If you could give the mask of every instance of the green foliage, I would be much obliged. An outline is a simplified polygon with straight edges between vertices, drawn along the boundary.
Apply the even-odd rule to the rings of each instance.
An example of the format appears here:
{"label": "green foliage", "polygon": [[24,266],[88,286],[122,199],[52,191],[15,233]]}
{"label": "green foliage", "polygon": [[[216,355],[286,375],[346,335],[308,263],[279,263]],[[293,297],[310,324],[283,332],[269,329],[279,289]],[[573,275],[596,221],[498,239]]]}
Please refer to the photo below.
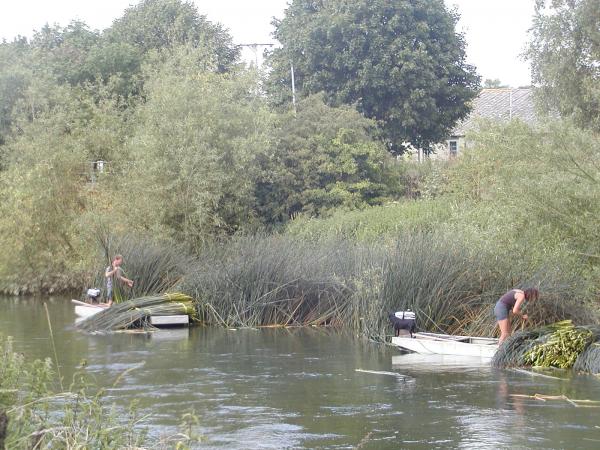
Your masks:
{"label": "green foliage", "polygon": [[[12,110],[16,103],[21,100],[27,87],[31,82],[33,76],[29,63],[27,52],[28,47],[26,42],[22,39],[16,39],[10,43],[4,42],[0,43],[0,146],[4,144],[10,133],[13,122]],[[2,151],[0,147],[0,170],[2,169],[3,163]]]}
{"label": "green foliage", "polygon": [[143,53],[147,53],[152,50],[171,49],[184,45],[189,45],[195,48],[206,48],[212,54],[218,70],[222,72],[229,70],[235,65],[239,56],[239,49],[233,45],[231,35],[219,25],[211,23],[203,16],[199,14],[195,5],[191,2],[179,0],[143,0],[139,3],[127,9],[122,17],[116,20],[106,34],[110,42],[133,45]]}
{"label": "green foliage", "polygon": [[283,46],[273,51],[271,58],[270,91],[276,103],[288,103],[290,94],[290,63],[294,66],[296,84],[302,97],[324,91],[332,104],[356,104],[360,112],[379,121],[385,138],[392,151],[401,153],[404,140],[425,148],[443,139],[458,120],[466,116],[469,110],[467,102],[475,96],[480,81],[473,68],[465,63],[464,39],[454,30],[458,17],[447,9],[442,1],[337,0],[325,2],[294,0],[287,9],[283,20],[274,22],[276,29],[274,36]]}
{"label": "green foliage", "polygon": [[496,367],[506,367],[533,366],[541,367],[572,368],[579,371],[585,371],[591,373],[600,373],[600,362],[598,350],[600,343],[600,329],[597,325],[587,326],[574,326],[570,320],[564,320],[547,326],[519,332],[509,337],[497,351],[492,361],[492,365]]}
{"label": "green foliage", "polygon": [[195,312],[192,298],[184,294],[178,293],[167,293],[167,294],[135,298],[131,300],[121,302],[93,315],[78,323],[77,328],[91,332],[98,332],[115,331],[133,328],[156,329],[149,322],[150,316],[154,315],[161,316],[188,315],[194,318]]}
{"label": "green foliage", "polygon": [[500,79],[496,78],[497,79],[485,79],[483,86],[485,88],[508,88],[509,86],[502,83]]}
{"label": "green foliage", "polygon": [[[18,102],[13,111],[15,121],[21,132],[4,146],[6,169],[0,173],[0,189],[3,199],[0,205],[0,241],[5,250],[0,257],[0,273],[4,282],[25,288],[24,292],[56,290],[55,279],[61,280],[67,272],[72,277],[80,270],[92,233],[90,222],[96,222],[103,208],[94,188],[97,174],[93,172],[91,161],[107,159],[119,163],[122,140],[127,133],[127,114],[122,111],[118,102],[110,98],[96,99],[84,90],[37,80],[25,92],[26,101]],[[93,94],[98,97],[102,94],[97,91]],[[69,281],[63,288],[72,285]],[[33,112],[27,107],[32,104]]]}
{"label": "green foliage", "polygon": [[47,71],[51,73],[56,81],[60,83],[79,84],[90,79],[89,75],[86,70],[86,64],[88,53],[99,41],[101,35],[96,31],[90,31],[85,23],[78,21],[74,21],[64,28],[58,25],[52,26],[46,25],[39,31],[35,33],[31,42],[31,49],[36,71]]}
{"label": "green foliage", "polygon": [[131,142],[133,165],[125,170],[113,195],[123,200],[114,204],[115,212],[134,229],[152,230],[169,236],[196,251],[208,237],[231,233],[253,222],[253,181],[257,176],[254,162],[257,155],[265,151],[270,117],[262,99],[255,93],[256,81],[249,72],[225,75],[198,72],[193,61],[186,61],[173,72],[168,65],[146,85],[147,101],[140,110],[138,118],[139,125]]}
{"label": "green foliage", "polygon": [[[594,132],[581,130],[566,122],[553,122],[538,128],[531,128],[519,121],[506,125],[490,124],[472,137],[475,144],[449,171],[449,189],[454,196],[474,202],[475,207],[464,217],[474,223],[478,222],[497,235],[517,242],[523,246],[531,245],[531,252],[544,251],[544,246],[563,248],[582,263],[597,264],[600,253],[597,219],[600,215],[600,141]],[[485,213],[485,222],[479,221],[474,215],[478,209]]]}
{"label": "green foliage", "polygon": [[581,126],[600,131],[600,3],[596,0],[537,0],[532,31],[532,38],[527,54],[532,63],[533,81],[540,85],[538,97],[542,106],[551,113],[558,111],[564,116],[571,117]]}
{"label": "green foliage", "polygon": [[317,216],[338,207],[352,209],[378,204],[397,196],[401,188],[392,170],[393,162],[383,147],[372,140],[368,134],[375,124],[364,118],[350,107],[333,108],[324,104],[321,94],[300,102],[297,115],[281,115],[276,125],[270,151],[261,158],[261,180],[257,183],[256,192],[259,212],[267,224],[285,223],[291,217],[299,213]]}
{"label": "green foliage", "polygon": [[494,302],[510,287],[539,282],[542,295],[531,318],[533,324],[543,324],[567,317],[577,321],[590,320],[591,314],[578,297],[579,292],[568,277],[558,270],[541,272],[521,267],[516,268],[510,259],[496,260],[493,254],[470,248],[467,242],[455,235],[444,233],[415,233],[401,235],[386,241],[364,242],[333,238],[312,241],[287,235],[264,237],[237,237],[225,245],[215,245],[207,247],[177,289],[196,299],[199,319],[209,325],[248,326],[327,325],[348,327],[358,333],[377,339],[383,339],[389,326],[386,313],[398,310],[412,309],[417,314],[420,329],[461,334],[492,335],[496,327],[491,312]]}
{"label": "green foliage", "polygon": [[423,231],[434,231],[451,218],[453,209],[458,205],[452,205],[448,199],[438,199],[429,201],[403,201],[352,211],[334,211],[330,217],[322,219],[310,218],[303,216],[297,217],[286,226],[286,232],[292,235],[311,240],[325,239],[332,236],[360,241],[367,240],[392,239],[401,234]]}
{"label": "green foliage", "polygon": [[137,298],[154,294],[161,294],[170,290],[187,272],[192,260],[184,246],[175,244],[169,241],[161,241],[156,237],[127,234],[115,236],[109,230],[96,229],[99,236],[98,240],[101,248],[97,255],[94,274],[84,288],[93,287],[102,288],[106,285],[105,270],[111,263],[114,256],[118,254],[122,255],[124,261],[121,267],[122,273],[125,277],[134,281],[133,287],[124,286],[118,280],[113,283],[113,300]]}
{"label": "green foliage", "polygon": [[524,355],[524,363],[536,366],[543,367],[572,368],[577,358],[590,343],[592,336],[592,332],[584,328],[576,328],[570,325],[560,327],[550,334],[541,342],[536,345]]}
{"label": "green foliage", "polygon": [[137,448],[147,440],[145,430],[139,428],[139,418],[134,404],[130,409],[127,423],[121,423],[116,417],[114,406],[108,405],[104,398],[106,391],[97,387],[92,381],[92,377],[85,369],[85,364],[74,374],[72,384],[67,392],[56,391],[54,385],[55,374],[50,359],[29,362],[24,359],[23,355],[14,351],[11,339],[0,336],[0,353],[3,357],[0,363],[0,411],[7,414],[8,426],[4,444],[9,448],[105,448],[109,449],[128,448]]}

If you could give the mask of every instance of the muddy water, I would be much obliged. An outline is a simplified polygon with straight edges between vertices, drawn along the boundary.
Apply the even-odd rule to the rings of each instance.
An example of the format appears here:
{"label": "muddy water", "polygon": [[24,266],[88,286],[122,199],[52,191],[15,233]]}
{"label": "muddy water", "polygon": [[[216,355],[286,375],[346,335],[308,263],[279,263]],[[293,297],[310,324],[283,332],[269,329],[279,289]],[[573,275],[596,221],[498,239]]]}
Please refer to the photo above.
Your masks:
{"label": "muddy water", "polygon": [[[600,378],[554,373],[563,379],[548,378],[511,371],[498,371],[476,361],[460,361],[420,358],[414,355],[399,356],[398,351],[363,342],[341,333],[316,330],[231,330],[195,328],[160,332],[149,335],[94,336],[81,334],[71,328],[76,316],[67,298],[47,299],[62,373],[67,380],[81,360],[85,359],[101,386],[110,386],[126,369],[131,369],[117,386],[108,390],[110,399],[124,410],[133,399],[140,401],[141,413],[151,415],[143,423],[154,437],[176,432],[182,414],[193,410],[200,420],[199,432],[205,436],[203,448],[361,448],[365,449],[430,448],[600,448],[600,408],[577,408],[565,401],[542,401],[513,395],[566,395],[571,398],[600,400]],[[0,298],[0,333],[15,337],[16,347],[31,358],[52,356],[52,350],[43,302],[39,300]]]}

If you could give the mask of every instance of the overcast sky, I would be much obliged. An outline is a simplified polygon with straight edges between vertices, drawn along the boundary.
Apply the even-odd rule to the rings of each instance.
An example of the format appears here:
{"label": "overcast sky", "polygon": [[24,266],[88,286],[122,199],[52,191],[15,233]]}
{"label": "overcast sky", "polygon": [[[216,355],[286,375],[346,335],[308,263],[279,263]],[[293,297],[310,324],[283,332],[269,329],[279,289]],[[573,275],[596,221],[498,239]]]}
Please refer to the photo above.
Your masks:
{"label": "overcast sky", "polygon": [[[461,16],[458,29],[466,35],[468,61],[476,66],[479,74],[484,78],[498,78],[504,83],[516,87],[530,84],[530,73],[528,64],[521,60],[520,56],[528,39],[527,32],[531,25],[534,0],[444,0],[449,6],[456,5]],[[133,0],[0,0],[0,39],[11,39],[17,35],[31,36],[33,30],[41,28],[45,23],[66,25],[73,19],[83,20],[92,28],[101,30],[109,26],[115,18],[120,17],[126,7],[137,2]],[[273,42],[271,21],[273,17],[281,18],[288,0],[193,0],[200,12],[212,21],[221,23],[230,30],[236,44],[263,43]],[[245,59],[254,59],[254,53],[249,49],[244,52]]]}

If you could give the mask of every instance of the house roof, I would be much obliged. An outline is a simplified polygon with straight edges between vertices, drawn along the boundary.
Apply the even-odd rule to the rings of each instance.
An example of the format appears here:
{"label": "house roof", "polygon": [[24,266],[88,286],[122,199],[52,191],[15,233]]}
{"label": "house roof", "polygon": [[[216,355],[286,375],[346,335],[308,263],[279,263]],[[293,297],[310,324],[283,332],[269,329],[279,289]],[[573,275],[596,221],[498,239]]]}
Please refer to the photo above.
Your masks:
{"label": "house roof", "polygon": [[516,118],[528,123],[535,123],[537,119],[533,98],[533,90],[530,88],[494,88],[492,89],[483,89],[473,101],[473,108],[469,116],[455,127],[452,131],[452,136],[464,136],[467,132],[476,127],[477,122],[480,118],[491,119],[502,121],[507,121]]}

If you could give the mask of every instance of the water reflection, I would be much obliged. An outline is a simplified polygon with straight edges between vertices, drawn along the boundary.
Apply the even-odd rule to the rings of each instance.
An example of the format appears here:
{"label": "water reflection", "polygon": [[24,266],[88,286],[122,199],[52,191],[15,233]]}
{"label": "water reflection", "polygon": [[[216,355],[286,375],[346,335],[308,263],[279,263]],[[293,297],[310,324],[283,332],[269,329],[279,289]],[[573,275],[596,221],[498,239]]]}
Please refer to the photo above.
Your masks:
{"label": "water reflection", "polygon": [[[366,449],[425,448],[530,448],[534,447],[593,448],[599,429],[594,409],[574,407],[565,402],[546,402],[512,395],[563,394],[573,398],[600,399],[600,382],[594,377],[555,379],[529,376],[523,373],[492,370],[488,364],[471,360],[399,355],[396,350],[356,340],[350,336],[327,330],[228,330],[196,328],[173,330],[147,335],[83,335],[72,329],[74,314],[68,301],[55,299],[49,305],[62,371],[67,379],[81,359],[85,359],[99,383],[108,387],[110,399],[124,410],[132,399],[139,400],[142,414],[151,414],[146,424],[154,436],[175,431],[183,413],[193,409],[200,418],[207,448],[353,448],[359,444]],[[0,320],[0,333],[15,336],[17,348],[32,357],[45,357],[52,354],[45,315],[40,302],[3,299]],[[116,388],[111,385],[124,371],[128,371]]]}

